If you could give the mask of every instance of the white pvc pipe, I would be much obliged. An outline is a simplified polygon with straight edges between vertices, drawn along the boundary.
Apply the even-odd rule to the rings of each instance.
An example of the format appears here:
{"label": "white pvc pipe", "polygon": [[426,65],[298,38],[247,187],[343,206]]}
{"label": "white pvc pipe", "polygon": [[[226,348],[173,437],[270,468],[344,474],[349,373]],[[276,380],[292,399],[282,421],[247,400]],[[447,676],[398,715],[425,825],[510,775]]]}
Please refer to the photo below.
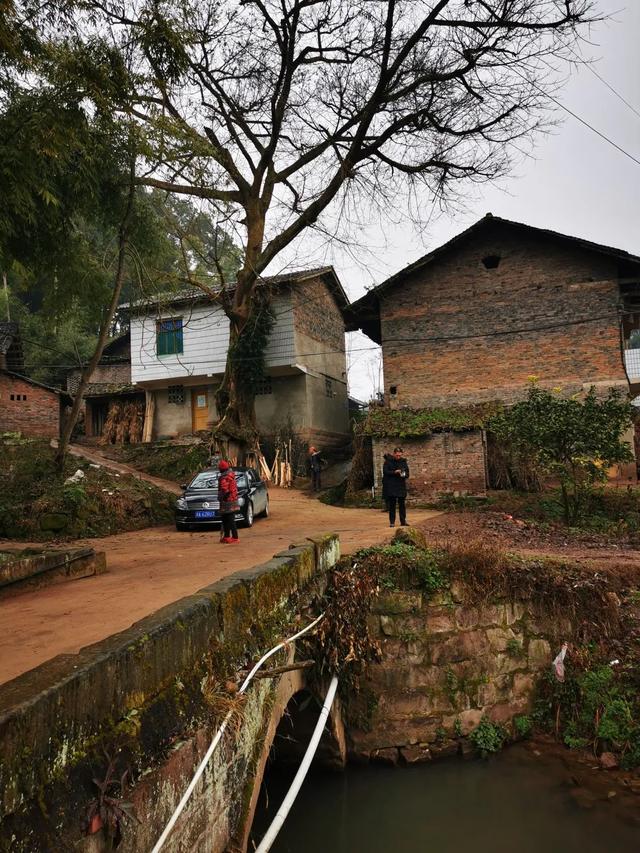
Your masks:
{"label": "white pvc pipe", "polygon": [[[233,714],[233,710],[230,710],[224,719],[179,803],[157,842],[150,853],[159,853],[165,843],[188,801],[205,769],[213,753],[217,747],[224,733]],[[308,632],[320,622],[324,615],[323,613],[307,626],[289,638],[283,641],[262,656],[249,673],[239,689],[238,694],[243,694],[256,673],[268,659],[280,650]]]}
{"label": "white pvc pipe", "polygon": [[338,685],[338,678],[334,675],[331,682],[318,720],[311,739],[299,768],[281,806],[257,849],[255,853],[267,853],[274,842],[290,810],[303,783],[316,752],[319,742],[324,731],[325,724],[335,697],[336,690]]}

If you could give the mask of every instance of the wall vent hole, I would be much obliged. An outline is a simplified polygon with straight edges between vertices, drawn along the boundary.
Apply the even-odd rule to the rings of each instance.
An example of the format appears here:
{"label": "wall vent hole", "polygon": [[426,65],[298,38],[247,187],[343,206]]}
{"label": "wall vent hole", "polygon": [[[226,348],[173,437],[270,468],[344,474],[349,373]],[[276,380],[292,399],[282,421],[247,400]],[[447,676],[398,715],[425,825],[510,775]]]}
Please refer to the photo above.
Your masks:
{"label": "wall vent hole", "polygon": [[498,267],[501,261],[501,257],[497,255],[488,255],[482,259],[482,263],[486,269],[494,269]]}
{"label": "wall vent hole", "polygon": [[397,387],[396,385],[392,385],[389,389],[390,395],[394,396],[397,395]]}

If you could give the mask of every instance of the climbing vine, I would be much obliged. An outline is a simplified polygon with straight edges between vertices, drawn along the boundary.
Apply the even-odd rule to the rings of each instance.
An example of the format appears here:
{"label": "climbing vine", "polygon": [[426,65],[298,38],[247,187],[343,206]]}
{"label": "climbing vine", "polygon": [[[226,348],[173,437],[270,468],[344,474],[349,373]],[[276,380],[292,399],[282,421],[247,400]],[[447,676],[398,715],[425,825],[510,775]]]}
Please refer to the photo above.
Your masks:
{"label": "climbing vine", "polygon": [[229,356],[230,360],[234,366],[234,371],[238,380],[246,390],[253,394],[257,391],[260,383],[264,378],[266,362],[265,354],[269,339],[275,323],[276,318],[271,305],[270,294],[265,291],[257,291],[252,306],[252,310],[249,318],[238,337],[230,349]]}

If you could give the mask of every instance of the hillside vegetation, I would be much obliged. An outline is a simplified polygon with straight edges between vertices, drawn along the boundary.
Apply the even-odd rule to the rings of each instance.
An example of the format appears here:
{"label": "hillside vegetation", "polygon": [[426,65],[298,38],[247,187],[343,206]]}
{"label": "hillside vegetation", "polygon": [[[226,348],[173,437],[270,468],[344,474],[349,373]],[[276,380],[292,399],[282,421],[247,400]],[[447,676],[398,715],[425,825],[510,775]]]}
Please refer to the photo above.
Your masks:
{"label": "hillside vegetation", "polygon": [[[53,451],[46,442],[22,439],[14,435],[0,436],[0,537],[23,540],[64,540],[99,536],[142,528],[171,521],[174,496],[150,484],[132,477],[112,473],[82,460],[68,458],[63,475],[57,472],[53,460]],[[83,472],[76,482],[64,482],[79,469]]]}

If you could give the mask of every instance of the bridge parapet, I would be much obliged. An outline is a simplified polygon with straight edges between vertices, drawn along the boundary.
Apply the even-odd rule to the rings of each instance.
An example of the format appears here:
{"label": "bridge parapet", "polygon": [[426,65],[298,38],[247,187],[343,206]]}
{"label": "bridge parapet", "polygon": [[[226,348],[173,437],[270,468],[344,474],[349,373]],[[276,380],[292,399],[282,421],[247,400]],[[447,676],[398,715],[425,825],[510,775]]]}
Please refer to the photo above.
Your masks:
{"label": "bridge parapet", "polygon": [[[150,851],[188,784],[222,718],[235,700],[230,686],[238,672],[288,634],[324,586],[324,574],[339,560],[339,537],[327,534],[280,553],[268,562],[230,576],[160,610],[124,631],[72,655],[62,655],[2,686],[0,704],[0,850],[13,852],[105,850],[103,830],[83,839],[83,821],[99,790],[92,779],[104,780],[109,759],[115,760],[112,783],[107,794],[132,802],[139,821],[127,820],[118,851]],[[205,849],[217,853],[244,834],[256,777],[279,718],[291,696],[305,685],[300,672],[255,682],[243,703],[238,702],[237,725],[216,753],[165,851]],[[293,659],[293,647],[274,658],[274,666]],[[131,782],[120,792],[118,781],[124,769],[129,769]]]}

